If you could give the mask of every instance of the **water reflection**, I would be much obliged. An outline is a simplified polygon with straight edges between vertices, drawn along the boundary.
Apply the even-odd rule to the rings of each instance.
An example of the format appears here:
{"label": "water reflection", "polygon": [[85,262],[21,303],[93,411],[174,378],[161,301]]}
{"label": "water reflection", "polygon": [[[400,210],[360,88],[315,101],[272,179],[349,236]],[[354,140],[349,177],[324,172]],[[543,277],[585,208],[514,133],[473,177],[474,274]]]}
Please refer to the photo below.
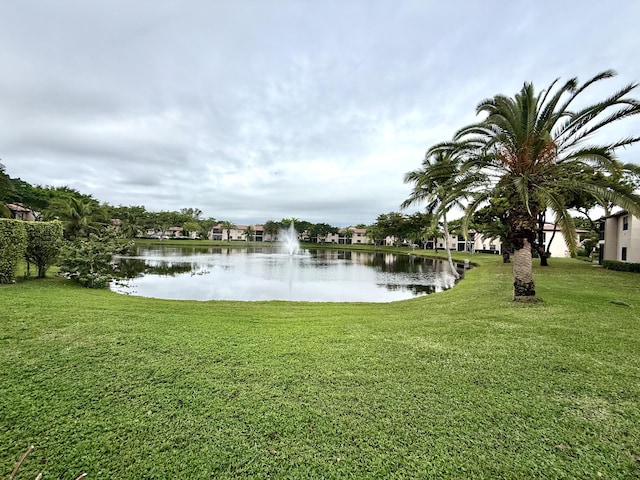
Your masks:
{"label": "water reflection", "polygon": [[266,246],[244,248],[230,247],[160,246],[138,247],[135,256],[119,258],[118,265],[122,278],[112,284],[112,289],[117,292],[156,298],[210,300],[281,300],[343,302],[347,301],[386,302],[439,292],[452,287],[456,282],[446,262],[412,255],[397,255],[388,253],[317,249],[303,250],[297,255],[279,254],[276,247]]}

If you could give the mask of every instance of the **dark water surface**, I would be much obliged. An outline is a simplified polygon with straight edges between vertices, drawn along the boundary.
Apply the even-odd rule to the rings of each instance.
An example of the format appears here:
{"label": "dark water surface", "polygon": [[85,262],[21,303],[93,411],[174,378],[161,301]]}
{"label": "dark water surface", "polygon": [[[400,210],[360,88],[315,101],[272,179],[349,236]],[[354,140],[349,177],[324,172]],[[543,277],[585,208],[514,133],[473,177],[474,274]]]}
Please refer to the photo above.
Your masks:
{"label": "dark water surface", "polygon": [[113,282],[111,288],[118,293],[166,299],[217,300],[240,300],[244,301],[277,300],[327,302],[391,302],[442,291],[454,287],[455,281],[446,262],[412,255],[360,252],[344,250],[303,249],[296,255],[280,253],[277,246],[251,247],[186,247],[161,245],[150,247],[138,247],[135,256],[119,258],[119,266],[126,278]]}

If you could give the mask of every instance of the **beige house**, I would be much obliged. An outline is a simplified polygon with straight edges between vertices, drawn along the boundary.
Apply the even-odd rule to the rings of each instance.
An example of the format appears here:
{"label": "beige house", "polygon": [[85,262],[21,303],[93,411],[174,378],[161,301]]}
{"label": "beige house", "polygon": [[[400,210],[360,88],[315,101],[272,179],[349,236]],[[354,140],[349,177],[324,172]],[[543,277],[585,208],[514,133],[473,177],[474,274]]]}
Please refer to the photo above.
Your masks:
{"label": "beige house", "polygon": [[228,230],[223,228],[221,224],[213,226],[208,235],[208,239],[213,240],[224,241],[228,240],[239,241],[248,241],[249,239],[248,230],[250,226],[252,230],[252,241],[259,242],[270,242],[277,241],[277,234],[273,235],[264,231],[264,225],[237,225],[233,228]]}
{"label": "beige house", "polygon": [[603,260],[609,260],[633,263],[640,263],[640,218],[632,215],[625,211],[622,211],[601,219],[600,244],[600,263]]}
{"label": "beige house", "polygon": [[146,231],[146,235],[151,238],[166,239],[174,238],[181,239],[198,239],[198,232],[188,232],[188,235],[185,235],[184,228],[176,226],[174,227],[170,227],[165,230],[149,229]]}
{"label": "beige house", "polygon": [[340,228],[337,233],[329,233],[325,239],[325,243],[344,244],[370,244],[373,242],[366,235],[366,229],[362,228],[349,227],[347,228]]}
{"label": "beige house", "polygon": [[[452,250],[473,252],[480,253],[494,253],[498,254],[502,252],[502,242],[498,239],[485,238],[482,234],[470,230],[467,241],[462,235],[457,235],[451,234],[449,243]],[[546,248],[550,253],[552,258],[569,258],[571,255],[567,247],[565,234],[560,228],[548,223],[544,225],[543,236],[543,242]],[[429,240],[426,248],[433,248],[444,249],[444,237]],[[589,233],[585,230],[576,230],[577,237],[576,240],[579,244],[579,235],[585,233]]]}
{"label": "beige house", "polygon": [[30,208],[20,203],[9,203],[5,205],[9,210],[11,212],[12,218],[20,220],[29,221],[37,221],[41,215],[37,212]]}

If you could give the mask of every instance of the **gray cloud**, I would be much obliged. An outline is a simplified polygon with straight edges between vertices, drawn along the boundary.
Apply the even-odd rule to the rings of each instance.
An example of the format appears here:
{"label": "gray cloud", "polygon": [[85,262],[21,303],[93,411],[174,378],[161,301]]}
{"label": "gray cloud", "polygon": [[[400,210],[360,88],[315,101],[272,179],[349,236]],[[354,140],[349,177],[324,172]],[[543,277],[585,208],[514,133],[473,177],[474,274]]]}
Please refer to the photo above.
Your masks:
{"label": "gray cloud", "polygon": [[[378,214],[397,210],[410,189],[402,183],[403,173],[418,167],[429,144],[449,138],[457,128],[473,120],[478,101],[498,93],[514,94],[526,79],[542,88],[555,78],[587,77],[610,67],[621,73],[599,95],[640,78],[636,49],[640,36],[635,24],[640,6],[630,2],[617,10],[600,3],[542,1],[524,11],[520,2],[442,2],[370,0],[307,2],[292,0],[189,1],[25,1],[1,3],[0,62],[4,67],[0,82],[0,156],[9,173],[36,184],[69,185],[110,204],[143,205],[152,210],[199,207],[206,215],[245,224],[290,216],[338,225],[373,222]],[[636,119],[621,126],[612,136],[626,136],[640,127]],[[621,153],[623,160],[640,162],[637,146]]]}

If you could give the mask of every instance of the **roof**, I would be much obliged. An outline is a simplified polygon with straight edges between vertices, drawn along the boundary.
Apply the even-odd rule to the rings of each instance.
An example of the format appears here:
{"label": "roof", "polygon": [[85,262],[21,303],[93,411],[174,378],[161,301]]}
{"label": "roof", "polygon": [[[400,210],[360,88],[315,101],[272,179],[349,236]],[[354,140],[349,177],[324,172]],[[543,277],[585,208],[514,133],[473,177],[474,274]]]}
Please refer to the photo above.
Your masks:
{"label": "roof", "polygon": [[33,212],[34,210],[20,203],[8,203],[6,205],[9,210],[17,212]]}
{"label": "roof", "polygon": [[614,218],[626,215],[630,212],[623,210],[618,212],[617,212],[608,216],[602,218]]}

